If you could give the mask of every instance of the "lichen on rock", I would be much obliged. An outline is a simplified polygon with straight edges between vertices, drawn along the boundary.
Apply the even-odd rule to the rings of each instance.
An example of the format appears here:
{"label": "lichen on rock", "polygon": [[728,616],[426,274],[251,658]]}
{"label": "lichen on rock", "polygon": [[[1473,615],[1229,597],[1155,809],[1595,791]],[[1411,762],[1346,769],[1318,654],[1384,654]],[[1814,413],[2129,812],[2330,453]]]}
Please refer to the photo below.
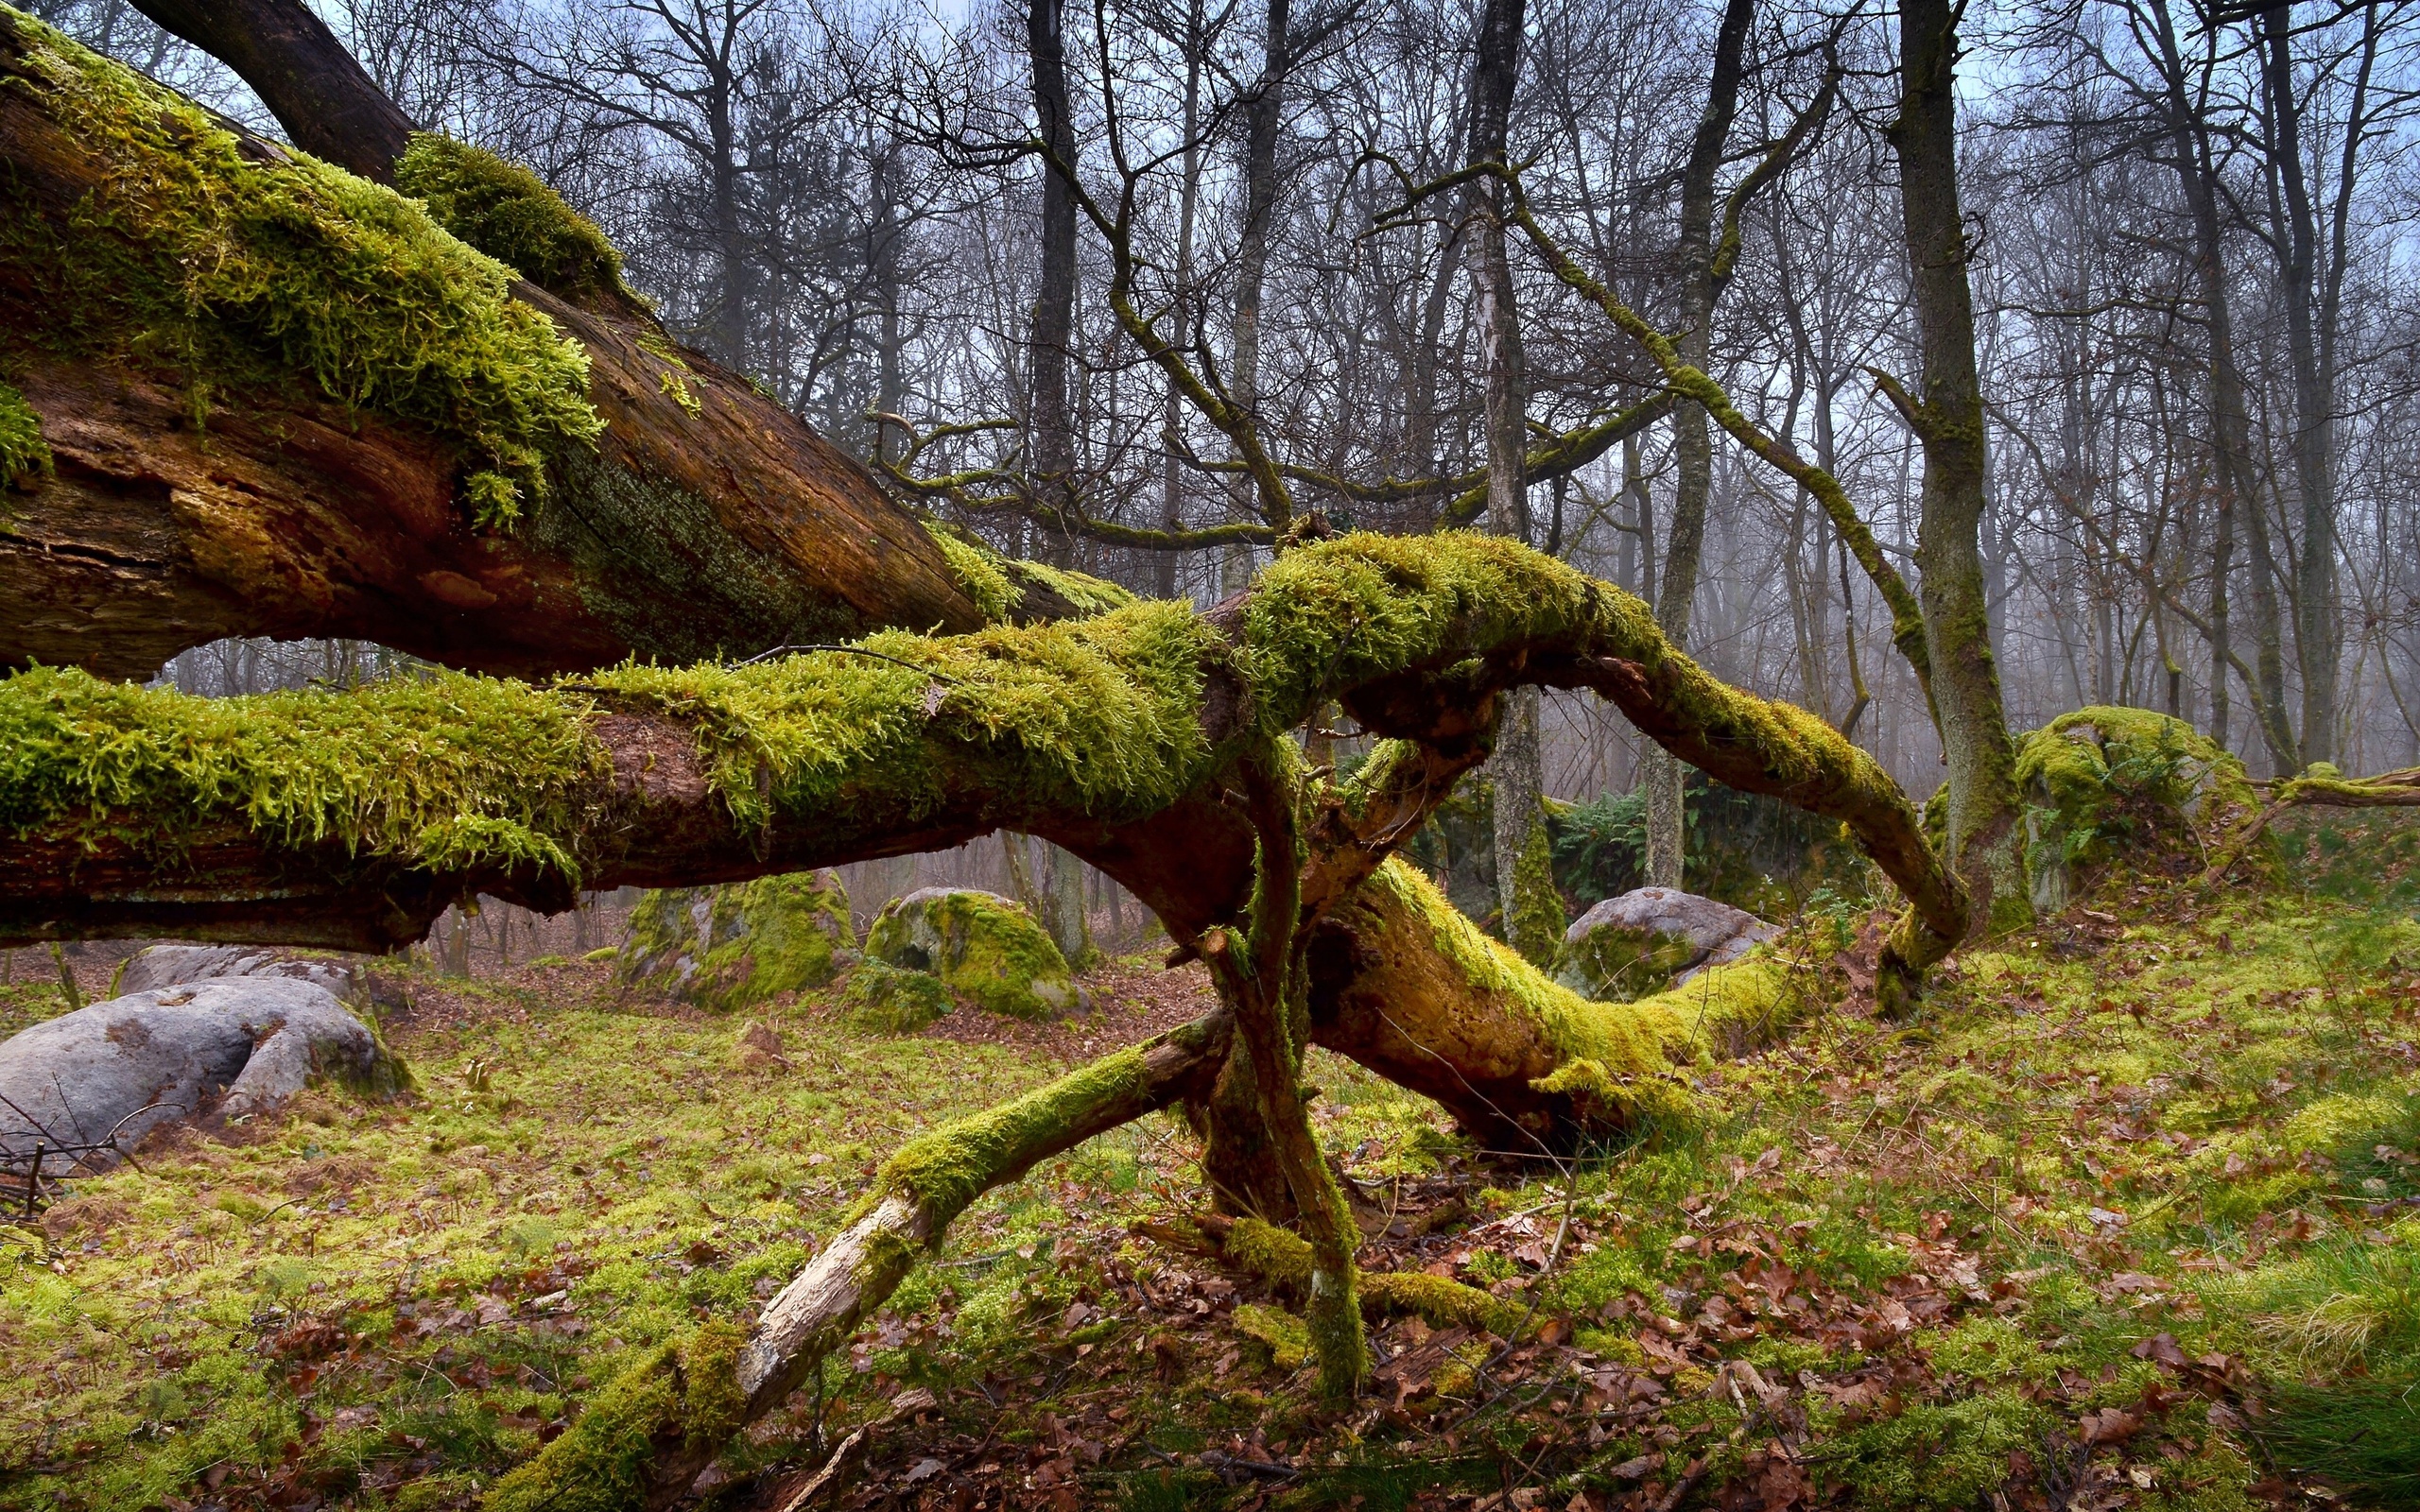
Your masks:
{"label": "lichen on rock", "polygon": [[726,1013],[751,1007],[782,994],[828,985],[854,955],[855,935],[845,885],[836,871],[826,871],[783,874],[718,887],[653,890],[644,893],[631,913],[631,933],[618,960],[616,976],[626,984]]}
{"label": "lichen on rock", "polygon": [[929,972],[955,994],[990,1012],[1025,1020],[1045,1020],[1080,1009],[1083,1001],[1063,954],[1023,905],[991,893],[969,889],[926,888],[912,892],[887,904],[869,931],[865,952],[870,958],[905,971]]}
{"label": "lichen on rock", "polygon": [[1777,934],[1775,926],[1725,903],[1667,887],[1643,887],[1599,902],[1566,929],[1555,960],[1556,981],[1585,997],[1603,1002],[1630,1002],[1668,989],[1703,968],[1737,959],[1755,944]]}

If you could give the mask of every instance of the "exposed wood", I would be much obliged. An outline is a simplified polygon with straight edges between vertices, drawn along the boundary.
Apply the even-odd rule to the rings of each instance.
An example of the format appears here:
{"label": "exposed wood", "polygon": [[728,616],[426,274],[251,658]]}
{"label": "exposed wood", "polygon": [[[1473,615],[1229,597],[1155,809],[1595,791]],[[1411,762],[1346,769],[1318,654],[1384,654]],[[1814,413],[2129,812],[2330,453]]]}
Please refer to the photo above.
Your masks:
{"label": "exposed wood", "polygon": [[[107,676],[147,678],[178,650],[228,635],[365,638],[453,665],[522,675],[585,669],[634,657],[677,661],[748,655],[780,644],[843,639],[886,626],[968,630],[983,618],[919,522],[887,497],[859,465],[738,376],[670,346],[642,311],[576,308],[525,283],[512,291],[587,350],[591,404],[607,424],[598,447],[559,458],[548,499],[511,529],[475,529],[457,495],[457,465],[438,440],[409,425],[324,401],[305,377],[273,391],[213,391],[205,427],[193,424],[194,397],[177,370],[130,359],[101,363],[26,351],[18,380],[56,456],[56,477],[8,498],[11,527],[0,537],[0,665],[74,664]],[[78,139],[46,109],[51,97],[21,67],[0,99],[0,158],[9,204],[28,209],[69,239],[104,233],[73,224],[74,208],[113,171],[110,144]],[[0,330],[37,331],[42,284],[0,253]],[[1071,611],[1056,595],[1028,585],[1020,612],[1046,617]]]}

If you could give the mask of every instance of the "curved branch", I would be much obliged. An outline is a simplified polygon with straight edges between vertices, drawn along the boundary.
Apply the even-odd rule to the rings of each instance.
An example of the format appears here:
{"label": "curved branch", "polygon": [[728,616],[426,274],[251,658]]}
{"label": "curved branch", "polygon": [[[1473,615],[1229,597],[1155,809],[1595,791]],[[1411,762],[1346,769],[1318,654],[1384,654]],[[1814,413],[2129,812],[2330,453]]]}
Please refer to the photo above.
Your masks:
{"label": "curved branch", "polygon": [[1617,327],[1655,358],[1672,390],[1696,401],[1744,448],[1797,483],[1818,501],[1893,612],[1893,642],[1914,672],[1930,706],[1930,662],[1921,607],[1912,590],[1890,562],[1837,479],[1754,424],[1732,403],[1726,391],[1706,373],[1684,360],[1670,339],[1583,270],[1535,220],[1516,176],[1506,173],[1512,216],[1564,284],[1592,300]]}
{"label": "curved branch", "polygon": [[[1526,682],[1591,689],[1615,701],[1648,736],[1732,786],[1772,795],[1846,823],[1916,910],[1898,959],[1917,971],[1944,953],[1964,923],[1964,897],[1927,847],[1913,807],[1879,765],[1811,713],[1732,689],[1671,648],[1636,598],[1523,547],[1460,532],[1422,540],[1358,535],[1289,551],[1237,599],[1204,616],[1179,603],[1143,603],[1085,622],[945,639],[890,633],[863,643],[883,659],[821,652],[744,667],[621,667],[552,690],[449,674],[345,693],[203,700],[44,669],[0,681],[0,941],[175,933],[388,948],[419,938],[448,902],[479,890],[550,910],[568,906],[576,885],[694,885],[938,848],[1001,827],[1046,834],[1126,882],[1179,933],[1230,919],[1248,889],[1248,861],[1224,872],[1180,854],[1243,747],[1335,698],[1380,735],[1462,740],[1488,729],[1494,693]],[[1159,825],[1184,838],[1154,872],[1135,848]]]}

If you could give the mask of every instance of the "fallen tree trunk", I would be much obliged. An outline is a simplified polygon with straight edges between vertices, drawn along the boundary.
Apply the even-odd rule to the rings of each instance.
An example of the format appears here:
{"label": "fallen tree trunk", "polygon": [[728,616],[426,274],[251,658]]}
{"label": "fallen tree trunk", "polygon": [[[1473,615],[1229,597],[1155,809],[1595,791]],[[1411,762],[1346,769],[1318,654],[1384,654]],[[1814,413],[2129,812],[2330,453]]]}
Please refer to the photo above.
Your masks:
{"label": "fallen tree trunk", "polygon": [[[610,1388],[548,1456],[659,1500],[884,1297],[966,1200],[1047,1154],[1176,1098],[1239,1121],[1210,1129],[1208,1162],[1316,1217],[1333,1196],[1292,1085],[1306,1037],[1435,1093],[1484,1137],[1548,1148],[1668,1096],[1664,1068],[1703,1046],[1704,1016],[1677,1005],[1586,1005],[1481,939],[1391,854],[1490,747],[1499,694],[1528,684],[1597,691],[1667,748],[1726,781],[1841,819],[1912,904],[1882,964],[1902,991],[1963,933],[1966,904],[1888,775],[1818,719],[1730,689],[1672,650],[1635,599],[1519,547],[1481,538],[1352,539],[1290,551],[1246,593],[1206,615],[984,558],[892,508],[809,432],[668,343],[625,297],[600,240],[581,269],[494,246],[560,300],[475,257],[411,203],[245,138],[14,14],[0,19],[0,146],[28,235],[0,252],[0,301],[26,390],[0,391],[1,462],[30,501],[0,552],[0,600],[34,610],[0,656],[122,670],[233,628],[364,635],[467,666],[579,669],[637,653],[687,659],[901,623],[915,631],[1112,609],[1084,623],[949,635],[889,633],[746,667],[628,665],[541,688],[445,672],[354,692],[204,701],[43,667],[0,682],[0,941],[164,933],[386,948],[418,937],[445,903],[478,891],[552,910],[587,885],[695,885],[942,847],[1003,827],[1051,838],[1125,883],[1189,946],[1222,959],[1221,996],[1253,1011],[1249,1057],[1202,1037],[1136,1052],[909,1147],[850,1230],[748,1338],[711,1325]],[[1288,732],[1331,699],[1389,742],[1352,782],[1296,772]],[[1342,1385],[1360,1368],[1348,1235],[1311,1221],[1310,1287],[1337,1324],[1322,1365]],[[435,156],[495,188],[495,165]]]}
{"label": "fallen tree trunk", "polygon": [[[0,243],[0,345],[39,442],[0,461],[16,483],[0,506],[0,665],[78,665],[108,677],[147,677],[177,651],[224,636],[358,637],[454,665],[523,675],[606,666],[631,657],[683,662],[854,637],[890,625],[965,631],[992,620],[1077,613],[1046,576],[976,569],[885,496],[863,469],[740,377],[674,345],[614,276],[561,299],[450,237],[418,204],[255,139],[13,11],[0,14],[0,195],[17,228]],[[528,175],[475,163],[567,237],[600,239]]]}
{"label": "fallen tree trunk", "polygon": [[[1483,755],[1496,692],[1526,682],[1598,690],[1668,749],[1740,789],[1768,793],[1843,822],[1912,903],[1893,969],[1920,971],[1960,936],[1965,900],[1924,843],[1916,812],[1884,771],[1814,716],[1730,689],[1669,647],[1638,600],[1522,547],[1460,535],[1418,540],[1357,537],[1290,552],[1241,597],[1204,616],[1181,604],[1141,604],[1089,621],[944,639],[895,634],[743,668],[622,668],[545,688],[447,674],[359,690],[205,701],[44,670],[0,682],[0,728],[12,747],[0,783],[0,943],[99,936],[204,934],[379,949],[415,941],[447,902],[477,891],[560,910],[579,886],[699,885],[943,847],[1001,827],[1042,835],[1079,853],[1137,893],[1184,942],[1239,914],[1252,884],[1249,829],[1222,800],[1242,746],[1336,699],[1375,733]],[[1356,849],[1363,876],[1386,847]]]}

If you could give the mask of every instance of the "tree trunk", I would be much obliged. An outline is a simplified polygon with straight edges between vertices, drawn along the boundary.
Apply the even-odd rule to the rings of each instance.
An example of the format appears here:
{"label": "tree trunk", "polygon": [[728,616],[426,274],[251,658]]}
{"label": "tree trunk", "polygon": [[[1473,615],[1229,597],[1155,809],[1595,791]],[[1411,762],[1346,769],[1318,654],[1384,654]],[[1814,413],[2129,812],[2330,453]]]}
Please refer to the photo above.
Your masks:
{"label": "tree trunk", "polygon": [[1971,252],[1957,189],[1954,69],[1958,48],[1954,0],[1900,0],[1901,98],[1889,134],[1900,164],[1904,228],[1915,303],[1921,358],[1920,394],[1910,414],[1925,455],[1917,558],[1936,709],[1948,767],[1948,855],[1976,902],[1974,927],[2012,928],[2031,919],[2012,744],[1991,640],[1979,540],[1986,507],[1983,411],[1977,367],[1967,262]]}
{"label": "tree trunk", "polygon": [[[1709,360],[1716,292],[1713,265],[1716,180],[1737,109],[1746,36],[1754,18],[1754,0],[1727,0],[1717,36],[1707,99],[1684,168],[1678,244],[1680,326],[1676,344],[1684,360],[1703,371]],[[1676,493],[1655,607],[1659,625],[1676,646],[1686,647],[1702,558],[1712,476],[1712,447],[1707,414],[1702,404],[1684,399],[1673,407]],[[1644,879],[1651,886],[1682,887],[1685,867],[1685,769],[1661,750],[1649,752],[1640,766],[1647,794]]]}
{"label": "tree trunk", "polygon": [[[1181,349],[1188,344],[1189,320],[1193,313],[1193,248],[1201,178],[1201,85],[1204,63],[1203,0],[1188,0],[1184,51],[1185,77],[1182,123],[1184,148],[1174,276],[1175,295],[1170,312],[1171,342]],[[1171,533],[1184,528],[1184,464],[1174,445],[1168,445],[1163,463],[1162,527]],[[1157,596],[1173,599],[1178,590],[1178,553],[1166,550],[1155,555],[1154,569]],[[1181,397],[1174,383],[1169,385],[1164,400],[1163,429],[1170,436],[1180,435],[1184,415]]]}
{"label": "tree trunk", "polygon": [[[2296,646],[2302,687],[2300,763],[2334,762],[2342,645],[2334,463],[2336,283],[2333,266],[2325,296],[2318,277],[2319,228],[2302,160],[2301,102],[2293,76],[2290,9],[2280,4],[2263,12],[2254,21],[2261,56],[2269,163],[2283,225],[2276,227],[2279,291],[2286,306],[2295,416],[2292,451],[2303,537],[2296,596]],[[2349,192],[2358,156],[2377,26],[2375,7],[2367,9],[2362,60],[2347,120],[2339,205]]]}
{"label": "tree trunk", "polygon": [[[183,648],[229,636],[364,639],[455,665],[522,675],[586,669],[632,658],[683,662],[853,637],[890,624],[972,629],[987,617],[925,528],[884,497],[862,468],[735,375],[670,346],[650,319],[612,301],[579,308],[524,282],[463,294],[467,307],[499,323],[525,320],[525,347],[568,336],[587,364],[584,404],[603,428],[593,443],[570,434],[550,442],[545,495],[510,526],[480,526],[467,500],[464,433],[334,393],[271,338],[251,336],[238,310],[201,328],[214,344],[183,365],[147,354],[131,310],[185,307],[187,288],[159,270],[182,252],[176,226],[123,212],[117,186],[181,173],[196,150],[235,161],[221,244],[249,257],[273,288],[291,266],[295,300],[318,293],[314,270],[273,242],[244,243],[240,229],[277,215],[248,198],[297,191],[279,149],[186,113],[199,146],[155,129],[99,132],[72,127],[94,102],[26,60],[39,43],[22,21],[0,26],[0,150],[9,204],[43,231],[0,249],[0,328],[12,333],[18,387],[41,420],[54,472],[11,497],[12,529],[0,537],[0,664],[79,665],[105,676],[145,678]],[[368,313],[332,337],[340,365],[397,384],[396,368],[375,366],[386,344],[423,339],[412,288],[355,295]],[[511,416],[530,396],[470,355],[463,369],[493,412]],[[1069,612],[1056,595],[1021,581],[1011,613]],[[134,270],[110,289],[59,284],[85,265]],[[129,215],[123,235],[78,217],[93,210]]]}
{"label": "tree trunk", "polygon": [[389,182],[417,127],[377,85],[322,21],[296,0],[134,0],[135,6],[154,23],[228,65],[251,88],[302,149],[374,182]]}
{"label": "tree trunk", "polygon": [[[1035,485],[1047,508],[1064,509],[1074,503],[1075,449],[1070,393],[1077,265],[1077,207],[1066,175],[1076,171],[1078,148],[1066,79],[1063,0],[1030,0],[1027,26],[1040,138],[1053,161],[1042,175],[1039,275],[1028,342]],[[1066,531],[1044,525],[1045,558],[1062,568],[1069,562],[1070,538]]]}
{"label": "tree trunk", "polygon": [[2285,715],[2281,631],[2274,600],[2274,572],[2249,451],[2249,421],[2235,352],[2231,298],[2226,284],[2217,178],[2206,124],[2188,92],[2188,77],[2167,0],[2151,0],[2171,158],[2193,223],[2195,273],[2204,308],[2209,346],[2208,402],[2218,515],[2212,598],[2214,738],[2227,744],[2225,670],[2231,660],[2227,579],[2237,529],[2247,531],[2252,551],[2250,570],[2256,644],[2254,697],[2256,723],[2274,767],[2288,773],[2299,766],[2297,745]]}
{"label": "tree trunk", "polygon": [[[1911,807],[1879,767],[1811,714],[1736,693],[1669,648],[1637,600],[1518,547],[1467,535],[1408,541],[1358,537],[1301,550],[1213,617],[1167,605],[1136,605],[1080,632],[1016,631],[1034,643],[899,638],[734,670],[616,669],[543,690],[453,677],[375,683],[357,692],[205,700],[44,670],[0,681],[0,720],[23,753],[0,791],[0,943],[82,936],[173,934],[390,950],[418,939],[447,903],[478,894],[557,913],[584,889],[714,883],[950,847],[999,827],[1031,833],[1071,850],[1136,893],[1182,943],[1236,914],[1251,892],[1250,839],[1222,800],[1228,745],[1249,727],[1290,729],[1327,697],[1375,733],[1445,743],[1459,764],[1423,788],[1432,805],[1484,752],[1501,691],[1527,683],[1597,690],[1652,739],[1732,787],[1774,795],[1846,822],[1918,910],[1893,959],[1918,971],[1959,936],[1965,901],[1924,844]],[[82,753],[127,731],[124,759],[101,771]],[[846,723],[797,725],[793,707],[851,709]],[[283,805],[254,807],[252,793],[291,794]],[[1374,620],[1397,627],[1382,639],[1357,633]],[[1476,620],[1449,605],[1487,603]]]}
{"label": "tree trunk", "polygon": [[[1476,185],[1479,211],[1473,268],[1484,366],[1488,524],[1494,534],[1534,544],[1527,472],[1527,387],[1515,286],[1509,253],[1502,180],[1489,178]],[[1542,787],[1539,701],[1534,689],[1522,689],[1509,696],[1489,769],[1494,791],[1490,813],[1502,937],[1512,940],[1524,907],[1519,859],[1540,816]],[[1488,0],[1481,12],[1473,81],[1471,160],[1475,163],[1508,163],[1510,119],[1519,78],[1524,0]]]}
{"label": "tree trunk", "polygon": [[[1290,67],[1290,0],[1268,0],[1263,68],[1245,102],[1244,218],[1238,234],[1230,387],[1236,405],[1249,418],[1256,418],[1261,395],[1260,348],[1269,242],[1273,232],[1279,188],[1277,152],[1283,123],[1284,96]],[[1238,477],[1230,514],[1238,521],[1256,517],[1278,529],[1288,524],[1288,506],[1284,496]],[[1222,591],[1230,595],[1243,590],[1253,561],[1250,546],[1231,545],[1223,561]]]}

